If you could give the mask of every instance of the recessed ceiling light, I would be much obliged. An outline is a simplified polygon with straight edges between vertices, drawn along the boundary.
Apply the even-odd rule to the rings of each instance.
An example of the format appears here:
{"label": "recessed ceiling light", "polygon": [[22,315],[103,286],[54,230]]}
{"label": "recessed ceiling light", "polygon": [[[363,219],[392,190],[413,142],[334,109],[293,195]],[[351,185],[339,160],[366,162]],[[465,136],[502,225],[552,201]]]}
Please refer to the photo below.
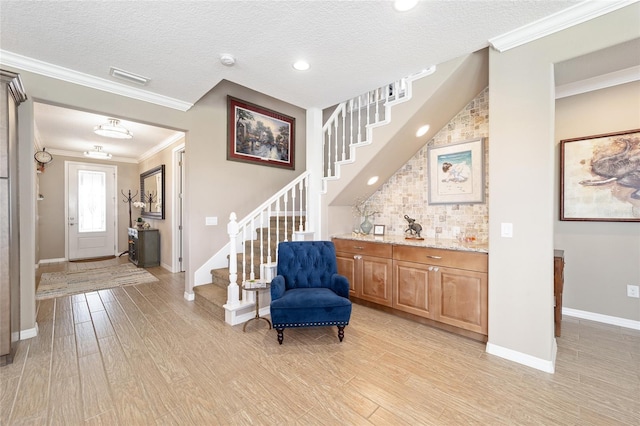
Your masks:
{"label": "recessed ceiling light", "polygon": [[293,65],[293,68],[300,71],[304,71],[309,69],[310,67],[309,63],[303,60],[298,60],[300,61],[296,61]]}
{"label": "recessed ceiling light", "polygon": [[370,180],[367,181],[367,185],[369,185],[369,186],[374,184],[378,181],[379,177],[378,176],[374,176],[368,179]]}
{"label": "recessed ceiling light", "polygon": [[430,128],[431,127],[427,124],[420,127],[416,133],[416,136],[419,137],[423,136],[427,133]]}
{"label": "recessed ceiling light", "polygon": [[410,10],[416,6],[418,2],[418,0],[395,0],[394,3],[394,7],[396,10],[401,12]]}

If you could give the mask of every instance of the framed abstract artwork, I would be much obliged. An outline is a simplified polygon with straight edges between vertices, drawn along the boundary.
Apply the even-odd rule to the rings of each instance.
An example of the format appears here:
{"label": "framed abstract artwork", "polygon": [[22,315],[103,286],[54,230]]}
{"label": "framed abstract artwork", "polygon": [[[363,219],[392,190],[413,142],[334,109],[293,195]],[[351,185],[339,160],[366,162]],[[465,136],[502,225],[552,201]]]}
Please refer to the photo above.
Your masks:
{"label": "framed abstract artwork", "polygon": [[284,168],[294,170],[295,126],[295,118],[277,112],[272,110],[249,103],[228,95],[227,99],[228,125],[228,136],[227,159],[233,161],[238,161]]}
{"label": "framed abstract artwork", "polygon": [[560,221],[617,221],[640,222],[640,129],[632,130],[560,140]]}
{"label": "framed abstract artwork", "polygon": [[461,204],[480,203],[484,202],[485,189],[484,180],[484,137],[442,146],[429,146],[427,151],[428,163],[428,204]]}

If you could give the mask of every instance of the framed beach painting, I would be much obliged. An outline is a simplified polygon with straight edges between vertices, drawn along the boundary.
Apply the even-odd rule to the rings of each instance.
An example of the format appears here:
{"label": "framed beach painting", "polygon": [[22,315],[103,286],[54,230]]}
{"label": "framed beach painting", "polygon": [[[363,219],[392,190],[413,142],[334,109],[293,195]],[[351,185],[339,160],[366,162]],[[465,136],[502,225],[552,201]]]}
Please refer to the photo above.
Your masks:
{"label": "framed beach painting", "polygon": [[640,129],[561,140],[560,167],[560,221],[617,221],[640,222]]}
{"label": "framed beach painting", "polygon": [[295,118],[279,113],[275,111],[228,96],[228,136],[227,159],[233,161],[238,161],[284,168],[294,170],[295,126]]}
{"label": "framed beach painting", "polygon": [[428,204],[459,204],[480,203],[484,202],[484,137],[442,146],[429,146],[427,151],[428,165]]}

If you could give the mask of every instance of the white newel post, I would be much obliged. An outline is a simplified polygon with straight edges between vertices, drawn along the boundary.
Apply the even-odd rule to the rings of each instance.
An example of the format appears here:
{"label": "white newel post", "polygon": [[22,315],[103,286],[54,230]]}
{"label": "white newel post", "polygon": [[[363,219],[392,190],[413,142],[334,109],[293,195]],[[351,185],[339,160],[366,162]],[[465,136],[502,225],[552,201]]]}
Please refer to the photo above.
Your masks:
{"label": "white newel post", "polygon": [[239,305],[239,287],[237,283],[237,236],[239,232],[239,229],[235,212],[231,212],[227,229],[230,240],[229,255],[229,283],[227,293],[227,302],[225,307],[233,307]]}

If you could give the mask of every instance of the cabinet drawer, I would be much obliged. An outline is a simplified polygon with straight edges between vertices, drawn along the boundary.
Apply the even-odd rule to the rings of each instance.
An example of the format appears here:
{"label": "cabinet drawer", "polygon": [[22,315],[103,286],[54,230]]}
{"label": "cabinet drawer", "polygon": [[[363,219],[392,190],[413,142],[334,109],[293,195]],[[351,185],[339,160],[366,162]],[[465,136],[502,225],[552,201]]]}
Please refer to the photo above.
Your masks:
{"label": "cabinet drawer", "polygon": [[411,246],[393,245],[393,256],[394,260],[414,262],[438,266],[442,266],[481,272],[488,272],[488,257],[486,253],[468,252],[420,247]]}
{"label": "cabinet drawer", "polygon": [[364,254],[371,256],[390,258],[392,257],[392,244],[367,242],[363,241],[343,239],[332,239],[337,252],[345,252],[357,254]]}

